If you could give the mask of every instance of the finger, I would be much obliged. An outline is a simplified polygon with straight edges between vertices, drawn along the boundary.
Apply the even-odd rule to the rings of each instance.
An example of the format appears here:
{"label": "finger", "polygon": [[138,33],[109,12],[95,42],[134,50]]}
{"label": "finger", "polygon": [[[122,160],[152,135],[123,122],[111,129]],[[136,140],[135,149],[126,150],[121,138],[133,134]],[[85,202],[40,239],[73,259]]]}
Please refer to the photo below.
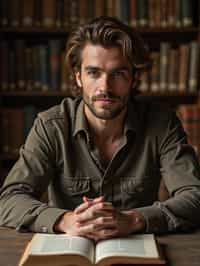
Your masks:
{"label": "finger", "polygon": [[102,196],[95,198],[89,198],[85,196],[83,198],[84,203],[85,202],[89,202],[96,203],[104,201],[104,197]]}
{"label": "finger", "polygon": [[76,218],[78,222],[82,223],[86,223],[95,219],[99,217],[106,217],[111,216],[114,220],[115,214],[115,213],[113,209],[113,206],[109,204],[99,203],[100,204],[96,204],[89,207],[84,211],[80,212],[76,212],[77,216]]}
{"label": "finger", "polygon": [[75,208],[74,213],[77,214],[78,214],[85,211],[86,210],[92,205],[92,202],[88,201],[83,203],[82,204]]}

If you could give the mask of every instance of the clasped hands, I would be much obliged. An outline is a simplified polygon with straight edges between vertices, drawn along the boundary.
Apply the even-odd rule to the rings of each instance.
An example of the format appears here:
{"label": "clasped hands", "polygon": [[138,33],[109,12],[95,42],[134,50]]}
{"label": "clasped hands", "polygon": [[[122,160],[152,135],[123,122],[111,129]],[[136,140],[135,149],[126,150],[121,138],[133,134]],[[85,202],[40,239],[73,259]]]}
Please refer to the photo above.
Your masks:
{"label": "clasped hands", "polygon": [[86,197],[83,197],[83,203],[77,207],[74,211],[69,211],[64,214],[57,222],[54,227],[55,232],[61,232],[65,233],[69,235],[80,236],[86,237],[96,241],[109,238],[121,236],[125,236],[135,232],[143,231],[145,227],[145,222],[144,218],[142,214],[135,210],[125,211],[120,211],[115,208],[110,202],[106,202],[102,196],[101,197],[90,199]]}

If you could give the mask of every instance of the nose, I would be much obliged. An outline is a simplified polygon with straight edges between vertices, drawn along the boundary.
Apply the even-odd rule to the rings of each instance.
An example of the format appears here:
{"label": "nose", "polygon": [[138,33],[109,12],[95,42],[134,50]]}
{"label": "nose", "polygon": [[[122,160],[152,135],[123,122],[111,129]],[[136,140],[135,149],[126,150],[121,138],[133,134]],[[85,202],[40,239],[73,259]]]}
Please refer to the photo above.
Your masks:
{"label": "nose", "polygon": [[101,91],[110,91],[111,89],[112,84],[111,86],[111,80],[108,74],[103,74],[105,75],[102,75],[100,83],[100,87]]}

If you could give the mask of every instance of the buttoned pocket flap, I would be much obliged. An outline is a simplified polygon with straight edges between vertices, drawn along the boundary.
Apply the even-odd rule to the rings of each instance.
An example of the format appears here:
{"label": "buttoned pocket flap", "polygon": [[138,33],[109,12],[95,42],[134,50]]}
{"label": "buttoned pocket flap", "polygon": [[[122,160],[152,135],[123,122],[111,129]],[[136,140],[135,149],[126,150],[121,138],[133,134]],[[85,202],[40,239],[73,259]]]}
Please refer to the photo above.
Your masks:
{"label": "buttoned pocket flap", "polygon": [[70,179],[67,187],[68,188],[68,192],[72,195],[79,195],[84,194],[90,190],[90,182],[89,178],[82,178],[76,179],[78,178],[72,179],[74,178]]}

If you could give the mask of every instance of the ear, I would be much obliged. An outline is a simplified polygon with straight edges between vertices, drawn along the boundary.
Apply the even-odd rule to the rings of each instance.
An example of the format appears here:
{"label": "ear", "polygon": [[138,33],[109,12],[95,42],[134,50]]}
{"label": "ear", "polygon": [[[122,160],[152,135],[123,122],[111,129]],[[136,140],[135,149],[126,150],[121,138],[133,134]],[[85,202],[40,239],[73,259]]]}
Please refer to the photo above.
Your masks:
{"label": "ear", "polygon": [[78,86],[78,87],[82,87],[81,75],[79,71],[75,73],[76,82]]}

